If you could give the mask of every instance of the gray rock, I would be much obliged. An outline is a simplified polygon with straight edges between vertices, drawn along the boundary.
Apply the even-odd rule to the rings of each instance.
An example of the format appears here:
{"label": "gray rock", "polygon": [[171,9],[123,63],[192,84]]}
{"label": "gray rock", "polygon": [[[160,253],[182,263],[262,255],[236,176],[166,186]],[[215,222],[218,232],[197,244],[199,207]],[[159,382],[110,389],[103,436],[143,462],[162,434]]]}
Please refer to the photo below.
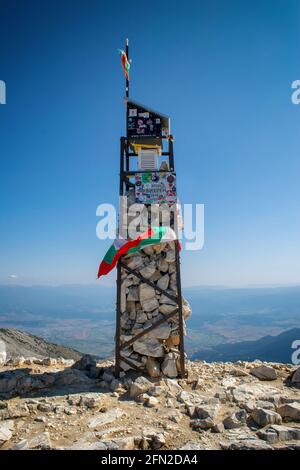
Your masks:
{"label": "gray rock", "polygon": [[159,402],[157,398],[153,396],[151,396],[147,399],[146,404],[146,406],[150,408],[153,408],[158,406],[159,404]]}
{"label": "gray rock", "polygon": [[170,353],[166,355],[162,364],[161,368],[164,375],[171,378],[177,377],[178,374],[176,364],[176,360],[173,356],[172,353]]}
{"label": "gray rock", "polygon": [[125,260],[125,263],[129,268],[134,269],[140,268],[143,264],[144,263],[143,258],[140,253],[136,253],[131,255]]}
{"label": "gray rock", "polygon": [[258,439],[248,439],[250,440],[244,439],[246,440],[236,441],[231,443],[221,444],[222,449],[227,450],[273,450],[273,449],[270,445],[263,441]]}
{"label": "gray rock", "polygon": [[159,307],[159,312],[162,312],[160,313],[167,315],[165,314],[171,313],[174,309],[175,311],[176,306],[173,304],[160,304]]}
{"label": "gray rock", "polygon": [[165,437],[163,433],[157,431],[157,430],[149,428],[145,428],[147,429],[143,429],[142,436],[149,444],[151,449],[157,450],[161,448],[165,443]]}
{"label": "gray rock", "polygon": [[154,288],[145,283],[143,283],[139,285],[139,298],[141,302],[144,301],[155,298],[156,297]]}
{"label": "gray rock", "polygon": [[104,425],[109,424],[122,417],[126,415],[126,414],[122,409],[118,408],[113,408],[103,413],[99,413],[98,415],[93,417],[89,419],[87,424],[90,429],[95,429],[99,427]]}
{"label": "gray rock", "polygon": [[29,449],[28,440],[26,439],[24,439],[15,444],[9,449],[11,450],[27,450]]}
{"label": "gray rock", "polygon": [[129,290],[127,297],[127,301],[139,301],[139,296],[138,287],[134,286],[132,287],[130,287]]}
{"label": "gray rock", "polygon": [[36,435],[29,439],[28,440],[28,448],[31,449],[49,450],[52,449],[52,445],[49,433],[48,432],[44,432]]}
{"label": "gray rock", "polygon": [[43,412],[48,413],[53,411],[53,406],[51,404],[47,403],[39,403],[37,406],[37,408],[38,410]]}
{"label": "gray rock", "polygon": [[235,412],[223,420],[223,422],[225,429],[235,429],[245,425],[246,423],[247,418],[247,414],[245,410],[241,410],[236,412]]}
{"label": "gray rock", "polygon": [[192,312],[191,306],[190,305],[188,301],[184,298],[183,299],[182,306],[183,316],[185,320],[189,318],[191,316]]}
{"label": "gray rock", "polygon": [[213,426],[212,431],[212,432],[217,433],[223,433],[225,429],[223,424],[224,423],[221,422],[217,423]]}
{"label": "gray rock", "polygon": [[0,423],[0,446],[1,446],[6,442],[10,440],[12,436],[12,431],[11,433],[10,425],[7,423]]}
{"label": "gray rock", "polygon": [[190,441],[185,444],[178,450],[203,450],[203,444],[196,442]]}
{"label": "gray rock", "polygon": [[174,263],[175,261],[175,249],[169,249],[166,254],[166,258],[165,259],[167,263]]}
{"label": "gray rock", "polygon": [[280,425],[272,425],[266,429],[258,432],[257,435],[262,439],[268,442],[286,441],[293,440],[300,440],[300,428],[296,428]]}
{"label": "gray rock", "polygon": [[133,343],[133,350],[138,353],[142,355],[153,357],[163,357],[164,355],[164,350],[163,346],[160,342],[160,341],[154,338],[143,338],[143,340],[138,340]]}
{"label": "gray rock", "polygon": [[201,419],[211,418],[213,420],[215,420],[220,409],[220,405],[217,403],[215,404],[209,404],[197,405],[195,408],[194,416],[198,418]]}
{"label": "gray rock", "polygon": [[157,282],[158,287],[165,290],[168,288],[169,284],[170,278],[169,274],[166,274],[162,276]]}
{"label": "gray rock", "polygon": [[148,279],[152,277],[151,276],[155,273],[156,269],[155,265],[153,264],[149,264],[140,270],[140,273],[144,278]]}
{"label": "gray rock", "polygon": [[261,365],[253,368],[250,372],[253,376],[257,377],[260,380],[270,381],[275,380],[277,379],[277,375],[276,370],[272,367],[263,364]]}
{"label": "gray rock", "polygon": [[299,367],[292,373],[290,378],[291,384],[295,386],[300,388],[300,367]]}
{"label": "gray rock", "polygon": [[277,432],[271,428],[269,428],[267,429],[260,430],[257,432],[257,436],[261,439],[270,443],[274,443],[278,441],[279,440]]}
{"label": "gray rock", "polygon": [[[47,357],[42,360],[42,364],[46,366],[56,366],[58,362],[56,358]],[[24,357],[23,359],[23,363],[25,361]]]}
{"label": "gray rock", "polygon": [[152,312],[152,311],[157,309],[159,306],[158,300],[156,298],[152,298],[141,302],[142,309],[146,312]]}
{"label": "gray rock", "polygon": [[279,402],[282,396],[282,392],[276,388],[266,384],[260,383],[243,383],[235,387],[231,387],[233,401],[237,403],[240,406],[244,406],[254,401],[259,400],[269,401],[273,403]]}
{"label": "gray rock", "polygon": [[83,406],[89,409],[91,409],[95,408],[101,404],[102,400],[102,396],[103,395],[95,393],[95,394],[90,393],[92,394],[88,394],[82,395],[80,396],[79,405],[79,406]]}
{"label": "gray rock", "polygon": [[166,389],[162,386],[152,386],[148,391],[147,393],[151,396],[158,397],[162,395],[166,392]]}
{"label": "gray rock", "polygon": [[161,374],[160,365],[158,361],[151,357],[149,357],[147,358],[146,367],[147,371],[150,377],[159,377]]}
{"label": "gray rock", "polygon": [[135,398],[140,395],[148,391],[153,385],[148,379],[142,376],[140,376],[131,384],[130,391],[129,393],[131,398]]}
{"label": "gray rock", "polygon": [[251,414],[252,419],[261,427],[264,427],[269,424],[280,424],[282,423],[282,419],[280,415],[274,411],[270,410],[266,410],[261,408],[256,408]]}
{"label": "gray rock", "polygon": [[[136,317],[136,321],[138,324],[142,324],[148,321],[148,318],[145,312],[139,312]],[[149,311],[147,310],[148,308],[152,309],[152,305],[149,304],[153,302],[151,301],[158,301],[155,299],[151,299],[153,300],[146,301],[145,304],[147,304],[147,307],[145,311]]]}
{"label": "gray rock", "polygon": [[167,339],[168,339],[172,331],[170,325],[167,323],[163,323],[149,332],[147,335],[148,338]]}
{"label": "gray rock", "polygon": [[276,409],[279,414],[280,414],[284,421],[291,421],[300,422],[300,403],[296,402],[285,404]]}
{"label": "gray rock", "polygon": [[169,268],[168,262],[163,258],[161,258],[158,263],[158,267],[159,271],[166,273],[168,272]]}
{"label": "gray rock", "polygon": [[92,368],[90,367],[96,367],[99,359],[95,356],[89,355],[90,354],[86,354],[82,356],[81,359],[75,362],[72,367],[74,369],[76,369],[84,371],[88,371]]}
{"label": "gray rock", "polygon": [[201,419],[195,419],[191,420],[190,424],[193,429],[200,430],[198,429],[205,430],[212,429],[215,425],[215,423],[212,418],[208,417],[207,418]]}
{"label": "gray rock", "polygon": [[5,342],[1,340],[0,341],[0,366],[5,364],[7,359],[7,355]]}

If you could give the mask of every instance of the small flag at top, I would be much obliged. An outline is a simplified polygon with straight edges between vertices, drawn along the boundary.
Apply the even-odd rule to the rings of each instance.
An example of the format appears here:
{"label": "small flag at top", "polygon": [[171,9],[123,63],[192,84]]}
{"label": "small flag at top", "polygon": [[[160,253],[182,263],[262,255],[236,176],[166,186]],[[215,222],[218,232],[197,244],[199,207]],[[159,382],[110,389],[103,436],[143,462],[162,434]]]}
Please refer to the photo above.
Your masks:
{"label": "small flag at top", "polygon": [[118,49],[118,51],[121,55],[121,62],[125,77],[126,77],[126,80],[129,80],[129,77],[130,63],[128,59],[125,51],[121,49]]}

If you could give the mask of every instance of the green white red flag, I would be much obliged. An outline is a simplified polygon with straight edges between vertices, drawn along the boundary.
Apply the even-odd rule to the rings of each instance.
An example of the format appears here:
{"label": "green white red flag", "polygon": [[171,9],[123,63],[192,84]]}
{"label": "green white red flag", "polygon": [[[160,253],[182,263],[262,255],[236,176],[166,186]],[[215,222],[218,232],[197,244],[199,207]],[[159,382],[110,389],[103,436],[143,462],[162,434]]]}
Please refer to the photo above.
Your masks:
{"label": "green white red flag", "polygon": [[149,245],[153,245],[166,242],[173,241],[177,239],[176,233],[169,227],[152,227],[135,239],[131,240],[121,239],[123,238],[117,238],[107,252],[99,267],[98,274],[98,278],[109,273],[116,265],[120,257],[124,255],[131,254]]}

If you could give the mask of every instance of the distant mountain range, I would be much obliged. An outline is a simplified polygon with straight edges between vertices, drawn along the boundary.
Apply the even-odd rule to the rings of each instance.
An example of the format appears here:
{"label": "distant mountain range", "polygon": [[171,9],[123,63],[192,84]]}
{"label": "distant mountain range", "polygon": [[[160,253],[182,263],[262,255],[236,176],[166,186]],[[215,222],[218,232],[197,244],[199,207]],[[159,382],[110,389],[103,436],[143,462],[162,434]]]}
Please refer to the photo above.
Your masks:
{"label": "distant mountain range", "polygon": [[220,361],[226,361],[233,362],[238,360],[253,361],[257,359],[264,361],[272,362],[291,363],[291,356],[294,350],[291,347],[293,341],[300,340],[300,328],[294,328],[280,334],[277,336],[266,336],[254,341],[246,341],[233,343],[219,344],[215,345],[213,348],[204,350],[199,350],[192,355],[192,360],[201,359],[209,362]]}

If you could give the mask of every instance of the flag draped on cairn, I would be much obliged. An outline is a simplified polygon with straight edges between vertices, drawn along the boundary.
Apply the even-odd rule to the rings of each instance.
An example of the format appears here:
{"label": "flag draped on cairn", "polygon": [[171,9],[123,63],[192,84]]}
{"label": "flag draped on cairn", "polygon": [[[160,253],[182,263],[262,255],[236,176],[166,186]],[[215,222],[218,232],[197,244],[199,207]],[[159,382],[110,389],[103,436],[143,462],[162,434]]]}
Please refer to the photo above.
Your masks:
{"label": "flag draped on cairn", "polygon": [[[117,239],[105,256],[99,268],[99,276],[111,270],[121,256],[124,264],[140,273],[145,278],[176,298],[177,294],[177,280],[175,242],[177,236],[171,228],[161,227],[153,227],[139,237],[130,241]],[[133,274],[126,272],[122,267],[121,272],[121,300],[120,304],[121,316],[120,320],[121,334],[120,338],[122,343],[126,342],[172,312],[178,307],[177,303]],[[180,369],[178,345],[180,341],[178,313],[141,337],[128,347],[122,350],[122,356],[129,359],[132,363],[141,368],[146,368],[149,375],[153,377],[166,376],[171,378],[177,377]],[[191,308],[188,302],[183,298],[183,316],[185,321],[191,314]],[[125,372],[131,368],[127,363],[121,361],[120,366]],[[184,321],[184,335],[186,333]],[[148,213],[152,210],[149,206]]]}
{"label": "flag draped on cairn", "polygon": [[153,227],[136,238],[132,240],[128,240],[121,238],[116,238],[114,242],[107,252],[99,267],[98,274],[98,278],[109,273],[115,266],[121,256],[136,252],[144,247],[168,241],[176,240],[176,233],[169,227]]}

